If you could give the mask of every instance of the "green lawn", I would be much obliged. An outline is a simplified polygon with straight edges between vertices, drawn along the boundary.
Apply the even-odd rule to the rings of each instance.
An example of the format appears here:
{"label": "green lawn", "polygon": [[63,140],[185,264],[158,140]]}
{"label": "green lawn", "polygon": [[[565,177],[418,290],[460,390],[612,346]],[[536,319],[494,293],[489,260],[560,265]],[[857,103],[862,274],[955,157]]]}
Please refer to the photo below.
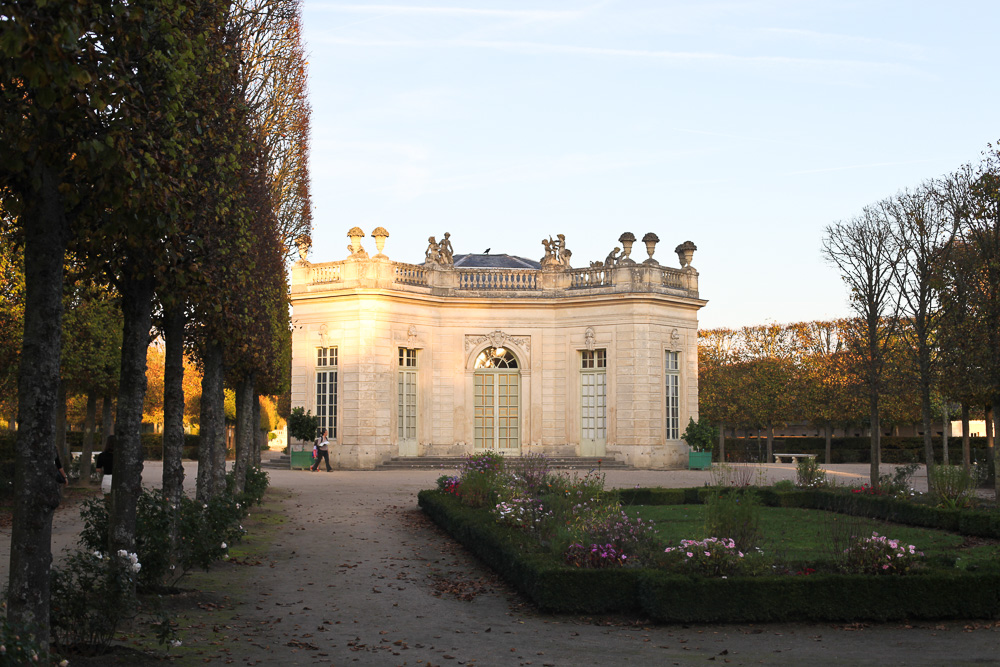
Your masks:
{"label": "green lawn", "polygon": [[[761,526],[765,539],[762,549],[783,561],[799,563],[831,560],[833,553],[833,539],[835,535],[869,534],[873,531],[915,546],[929,557],[954,557],[958,559],[957,566],[962,568],[1000,559],[1000,541],[969,538],[953,533],[889,523],[817,510],[763,507],[761,511]],[[631,515],[655,522],[658,534],[666,545],[674,545],[683,539],[700,539],[710,536],[705,534],[704,505],[665,505],[661,506],[633,506],[626,509]]]}

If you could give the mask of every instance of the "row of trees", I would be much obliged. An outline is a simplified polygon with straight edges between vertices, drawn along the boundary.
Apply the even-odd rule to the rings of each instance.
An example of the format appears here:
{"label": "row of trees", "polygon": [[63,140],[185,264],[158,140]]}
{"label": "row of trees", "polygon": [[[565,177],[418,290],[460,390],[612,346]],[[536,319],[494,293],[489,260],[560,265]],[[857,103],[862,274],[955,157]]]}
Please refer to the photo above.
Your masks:
{"label": "row of trees", "polygon": [[[951,403],[959,404],[966,423],[972,406],[982,406],[996,433],[1000,411],[1000,351],[1000,149],[989,146],[981,161],[866,207],[858,216],[826,227],[822,254],[839,272],[848,289],[854,317],[840,321],[751,327],[739,331],[717,330],[704,333],[701,340],[702,412],[716,422],[767,427],[800,419],[824,426],[864,422],[871,433],[871,484],[878,486],[882,423],[921,423],[927,469],[933,469],[932,421],[945,416]],[[965,438],[964,459],[968,466],[968,444]],[[992,456],[993,466],[1000,466],[1000,457]]]}
{"label": "row of trees", "polygon": [[938,388],[945,397],[964,401],[984,392],[993,406],[1000,401],[1000,283],[1000,149],[989,146],[979,164],[965,167],[867,207],[855,218],[828,226],[822,247],[827,260],[837,268],[850,291],[850,303],[858,319],[863,383],[866,390],[872,434],[872,478],[876,480],[880,451],[880,402],[886,384],[893,376],[887,362],[893,341],[900,337],[906,341],[919,391],[926,463],[930,469],[934,466],[930,433],[932,388]]}
{"label": "row of trees", "polygon": [[[700,414],[712,422],[734,429],[762,430],[766,433],[768,458],[772,455],[774,429],[802,423],[824,432],[829,460],[833,429],[870,428],[863,376],[862,329],[857,319],[848,319],[751,326],[735,329],[722,328],[699,331]],[[901,331],[887,348],[887,376],[880,395],[880,423],[884,430],[921,423],[921,406],[914,356]],[[970,465],[969,418],[993,414],[989,396],[984,392],[963,394],[961,403],[943,393],[946,379],[941,375],[930,398],[933,422],[947,428],[959,405],[964,424],[963,463]],[[942,366],[941,373],[955,372]]]}
{"label": "row of trees", "polygon": [[[259,409],[258,394],[282,394],[290,353],[285,262],[297,245],[309,242],[310,218],[307,165],[309,120],[298,0],[197,0],[193,2],[96,0],[85,3],[3,3],[0,24],[0,189],[3,229],[0,271],[22,266],[21,330],[16,354],[18,427],[8,617],[48,646],[52,515],[60,499],[53,468],[64,349],[76,338],[65,335],[93,293],[121,326],[105,323],[103,333],[116,331],[115,351],[116,452],[109,524],[109,550],[134,552],[136,507],[141,488],[142,457],[140,435],[146,386],[147,350],[155,327],[164,340],[164,493],[173,498],[183,493],[184,356],[186,350],[203,371],[197,497],[207,500],[225,490],[224,387],[228,384],[237,394],[236,490],[240,492],[254,452],[251,422]],[[67,298],[68,285],[81,286],[80,296]],[[9,378],[0,378],[9,404]],[[79,372],[95,370],[88,361]]]}

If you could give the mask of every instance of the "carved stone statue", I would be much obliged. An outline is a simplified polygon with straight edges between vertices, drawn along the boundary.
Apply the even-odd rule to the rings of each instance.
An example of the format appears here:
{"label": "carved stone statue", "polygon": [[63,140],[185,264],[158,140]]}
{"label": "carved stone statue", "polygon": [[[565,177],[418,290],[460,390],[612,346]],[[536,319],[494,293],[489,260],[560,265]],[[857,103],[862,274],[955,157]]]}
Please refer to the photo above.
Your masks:
{"label": "carved stone statue", "polygon": [[556,239],[549,238],[542,240],[542,244],[545,249],[545,254],[541,261],[542,269],[566,269],[570,268],[570,259],[573,253],[565,247],[565,235],[559,233]]}
{"label": "carved stone statue", "polygon": [[428,247],[425,253],[425,264],[437,264],[440,252],[440,248],[434,236],[428,238]]}
{"label": "carved stone statue", "polygon": [[620,247],[615,247],[612,251],[607,257],[604,263],[604,267],[610,268],[616,265],[619,259],[618,254],[620,251]]}
{"label": "carved stone statue", "polygon": [[438,262],[443,266],[453,266],[454,262],[453,249],[450,240],[450,233],[446,232],[442,240],[438,245]]}

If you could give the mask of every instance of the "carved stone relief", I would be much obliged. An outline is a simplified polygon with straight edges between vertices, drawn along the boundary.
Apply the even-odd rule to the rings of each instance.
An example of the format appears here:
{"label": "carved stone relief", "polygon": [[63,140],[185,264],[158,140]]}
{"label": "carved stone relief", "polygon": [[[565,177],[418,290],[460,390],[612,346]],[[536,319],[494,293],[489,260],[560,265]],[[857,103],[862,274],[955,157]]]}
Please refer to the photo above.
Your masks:
{"label": "carved stone relief", "polygon": [[596,335],[594,329],[591,327],[587,327],[585,333],[585,345],[588,350],[592,351],[595,349],[596,341]]}
{"label": "carved stone relief", "polygon": [[465,335],[465,347],[466,351],[485,342],[489,342],[492,347],[502,347],[508,343],[511,343],[525,350],[530,350],[530,337],[514,337],[500,330],[496,330],[484,335]]}

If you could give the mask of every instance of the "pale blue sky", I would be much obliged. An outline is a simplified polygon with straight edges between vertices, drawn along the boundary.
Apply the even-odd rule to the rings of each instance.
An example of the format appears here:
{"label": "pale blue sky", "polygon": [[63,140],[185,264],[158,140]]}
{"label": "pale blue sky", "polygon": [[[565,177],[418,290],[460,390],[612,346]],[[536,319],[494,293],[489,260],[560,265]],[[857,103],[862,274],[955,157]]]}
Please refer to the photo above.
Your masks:
{"label": "pale blue sky", "polygon": [[[348,228],[384,226],[390,234],[384,253],[396,261],[421,262],[428,238],[449,231],[456,252],[502,252],[540,259],[542,237],[564,233],[576,267],[605,258],[623,231],[654,232],[662,239],[655,257],[664,265],[679,266],[673,247],[687,239],[695,242],[702,297],[710,301],[700,315],[703,328],[836,317],[847,313],[846,292],[819,252],[825,225],[857,214],[869,203],[978,159],[987,143],[1000,139],[996,28],[1000,23],[1000,2],[756,1],[427,0],[412,2],[304,2],[304,22],[312,108],[311,176],[314,207],[314,263],[345,258]],[[632,257],[646,257],[638,243]]]}

